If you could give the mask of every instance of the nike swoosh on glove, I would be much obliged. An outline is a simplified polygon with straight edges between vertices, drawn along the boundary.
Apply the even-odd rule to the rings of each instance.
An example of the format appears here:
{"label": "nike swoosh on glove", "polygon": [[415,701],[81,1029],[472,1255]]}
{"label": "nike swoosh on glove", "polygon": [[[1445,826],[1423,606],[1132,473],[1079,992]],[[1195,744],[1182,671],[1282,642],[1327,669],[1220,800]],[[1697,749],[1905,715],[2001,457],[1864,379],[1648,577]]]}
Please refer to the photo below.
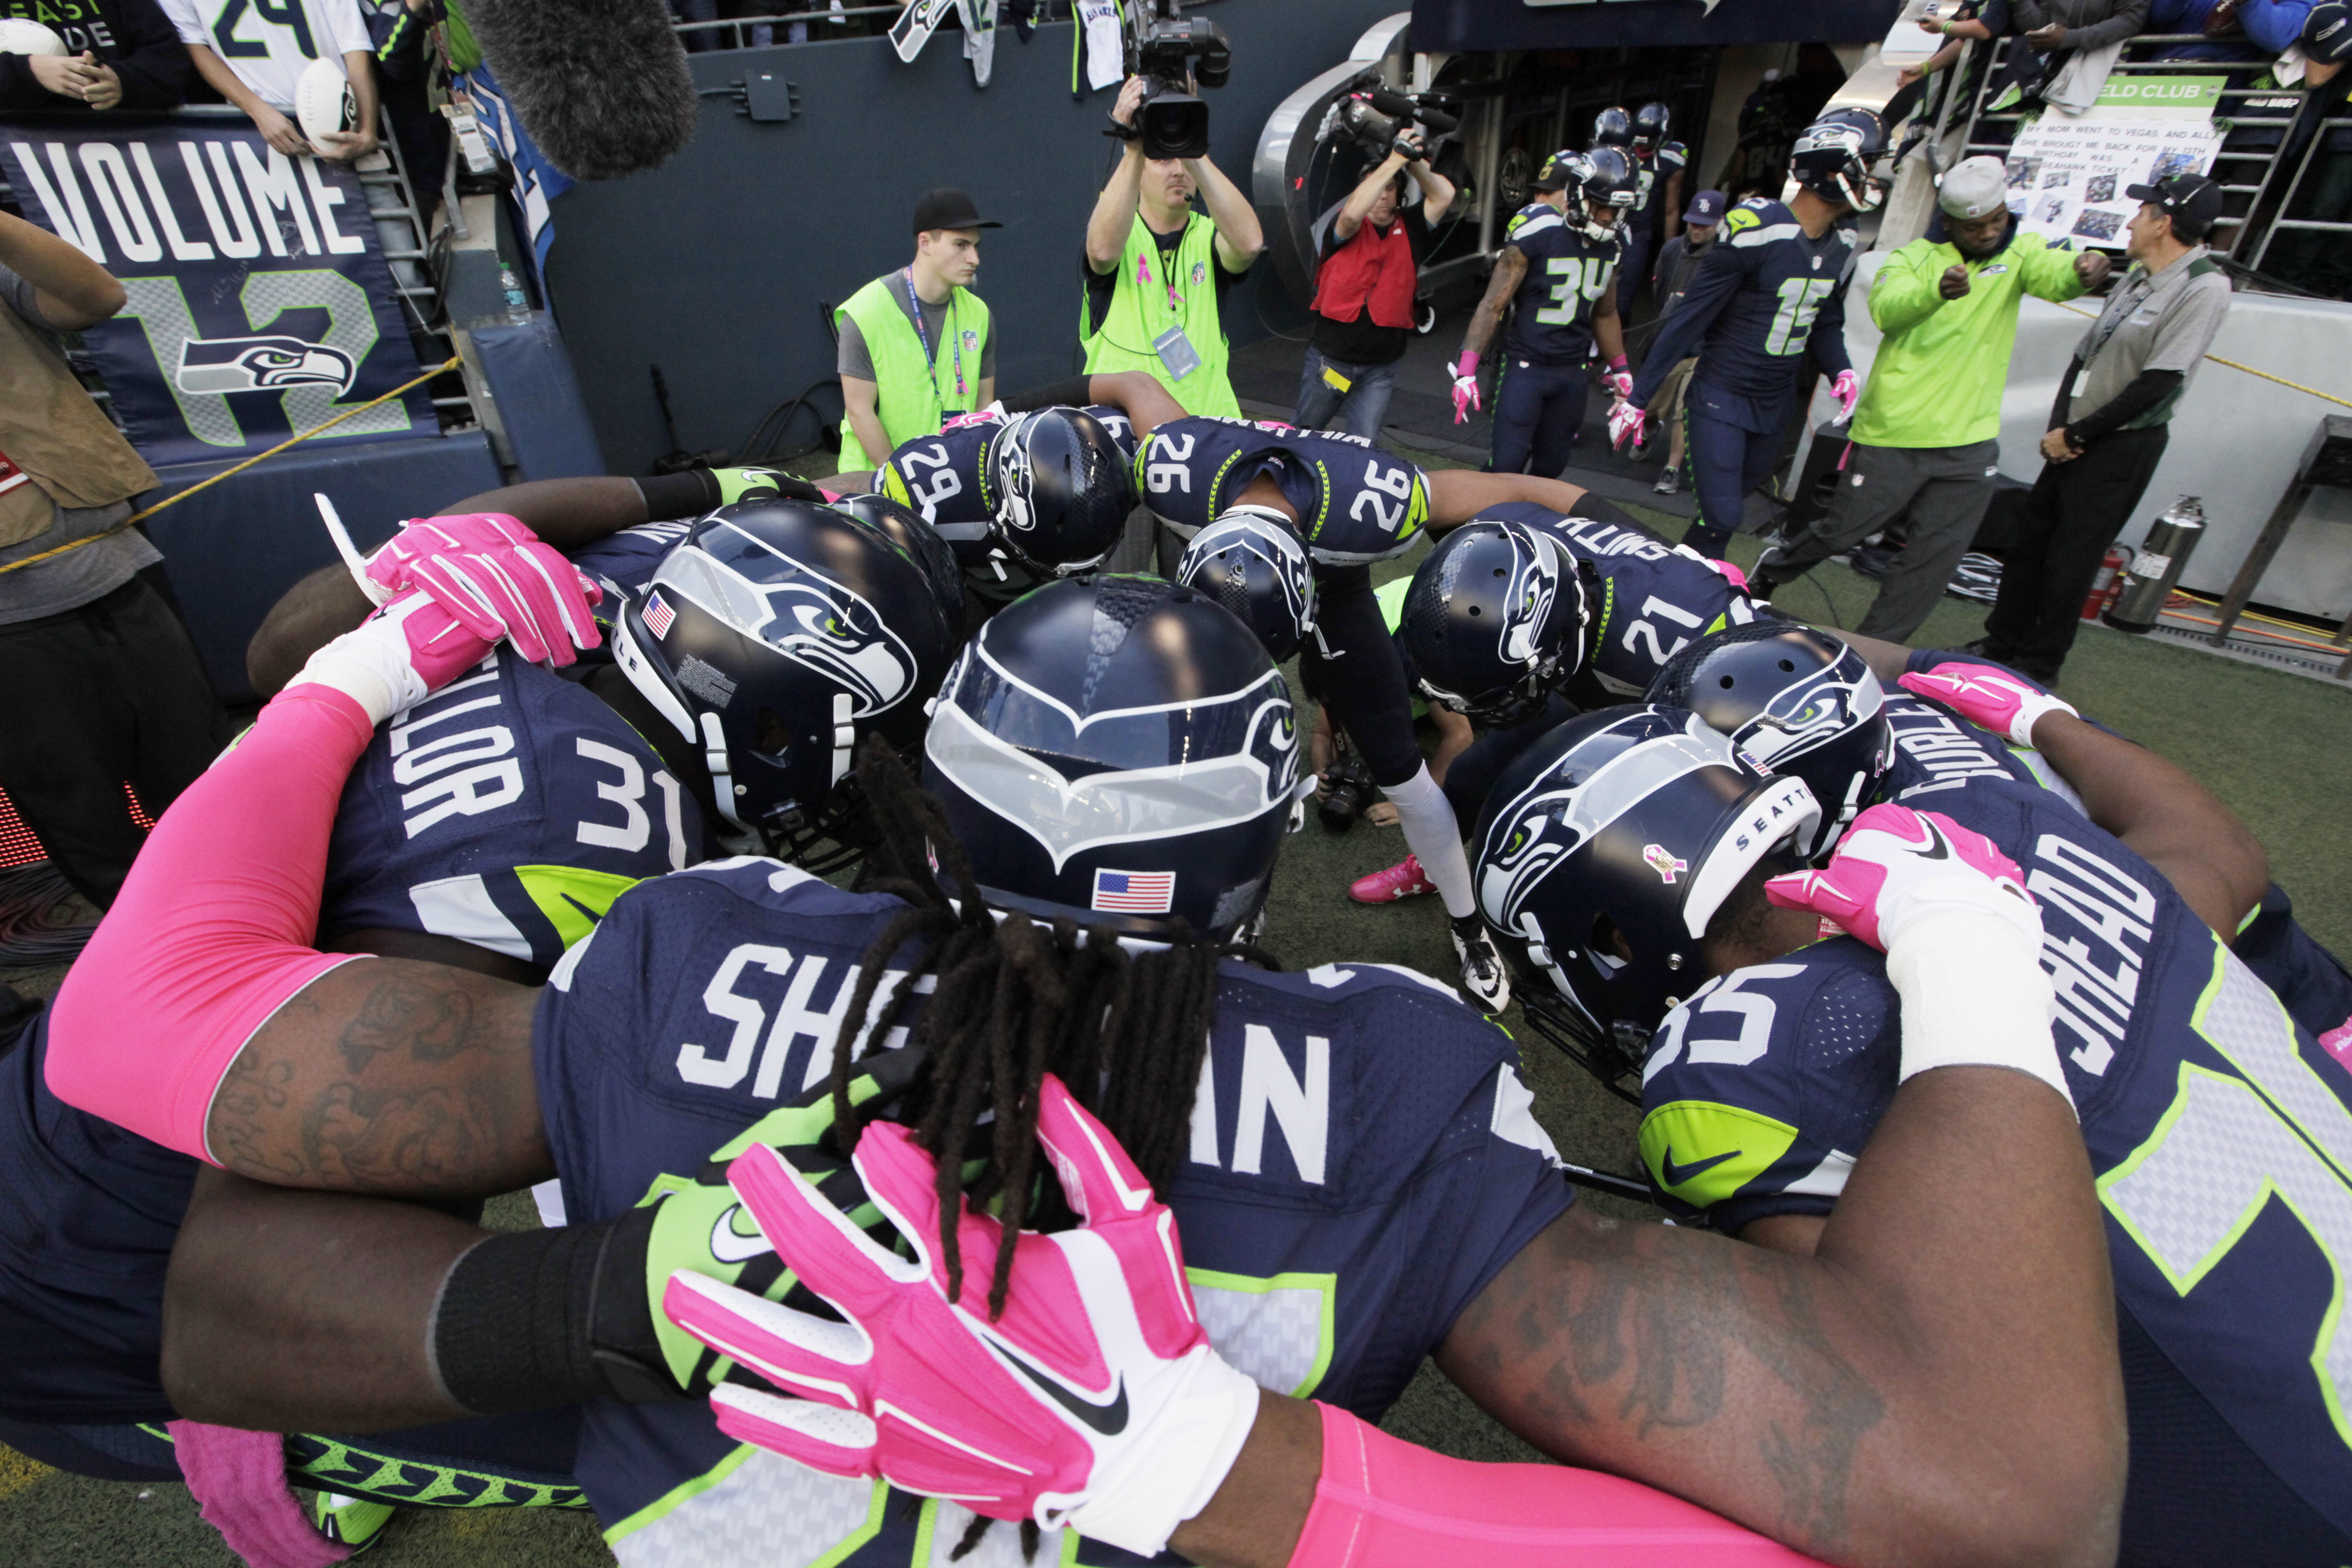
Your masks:
{"label": "nike swoosh on glove", "polygon": [[1622,452],[1630,444],[1636,444],[1641,440],[1647,423],[1646,412],[1621,397],[1612,406],[1607,416],[1612,449]]}
{"label": "nike swoosh on glove", "polygon": [[423,592],[409,592],[377,611],[357,627],[318,648],[287,687],[318,683],[350,696],[365,710],[372,724],[381,724],[482,662],[494,643],[473,633],[444,606]]}
{"label": "nike swoosh on glove", "polygon": [[[710,1396],[722,1431],[836,1477],[879,1477],[911,1493],[952,1498],[985,1516],[1076,1528],[1089,1537],[1150,1557],[1209,1500],[1234,1463],[1256,1415],[1258,1387],[1216,1355],[1194,1316],[1174,1218],[1109,1134],[1050,1074],[1041,1087],[1038,1134],[1082,1227],[1052,1236],[1020,1236],[1003,1317],[991,1321],[982,1302],[952,1300],[940,1247],[935,1163],[901,1127],[879,1122],[866,1128],[852,1162],[870,1197],[914,1250],[908,1260],[880,1248],[769,1148],[751,1148],[730,1169],[731,1186],[802,1281],[845,1316],[836,1324],[686,1272],[671,1276],[664,1309],[681,1328],[800,1399],[725,1384]],[[958,1194],[955,1231],[964,1260],[993,1259],[1002,1231],[995,1219],[971,1213]]]}
{"label": "nike swoosh on glove", "polygon": [[1476,376],[1480,354],[1465,351],[1449,371],[1453,377],[1452,393],[1454,424],[1465,423],[1468,411],[1480,409],[1481,405]]}
{"label": "nike swoosh on glove", "polygon": [[1995,667],[1953,660],[1925,673],[1905,673],[1896,682],[1904,689],[1943,704],[1979,727],[2007,737],[2015,746],[2031,747],[2033,726],[2044,715],[2055,711],[2079,718],[2078,710],[2068,702]]}
{"label": "nike swoosh on glove", "polygon": [[1861,379],[1855,371],[1849,369],[1838,374],[1832,383],[1832,394],[1841,405],[1837,423],[1845,423],[1851,419],[1861,393]]}
{"label": "nike swoosh on glove", "polygon": [[1941,815],[1884,803],[1858,815],[1825,868],[1774,877],[1764,883],[1766,897],[1776,907],[1806,910],[1826,917],[1874,948],[1886,952],[1910,924],[1931,915],[1958,910],[1992,914],[2028,940],[2028,952],[2038,951],[2042,932],[2039,911],[2018,865],[1992,841]]}
{"label": "nike swoosh on glove", "polygon": [[590,610],[602,597],[601,589],[517,520],[505,514],[479,513],[413,520],[370,559],[367,579],[395,594],[421,589],[478,637],[488,642],[510,640],[519,653],[533,663],[571,664],[577,658],[574,649],[594,647],[601,639]]}

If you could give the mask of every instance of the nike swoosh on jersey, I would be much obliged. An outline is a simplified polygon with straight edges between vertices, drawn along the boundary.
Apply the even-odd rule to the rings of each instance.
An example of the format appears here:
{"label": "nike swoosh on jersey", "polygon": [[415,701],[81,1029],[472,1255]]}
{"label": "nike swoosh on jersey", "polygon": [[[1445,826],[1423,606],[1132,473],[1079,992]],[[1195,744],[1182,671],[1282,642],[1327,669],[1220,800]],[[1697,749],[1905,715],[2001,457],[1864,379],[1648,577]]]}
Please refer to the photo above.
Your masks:
{"label": "nike swoosh on jersey", "polygon": [[1683,1185],[1694,1178],[1738,1155],[1742,1151],[1729,1151],[1700,1161],[1680,1165],[1673,1159],[1670,1145],[1661,1156],[1661,1173],[1667,1186],[1672,1187]]}
{"label": "nike swoosh on jersey", "polygon": [[1002,1345],[996,1346],[999,1354],[1081,1422],[1105,1436],[1115,1436],[1123,1431],[1129,1421],[1129,1402],[1122,1373],[1117,1384],[1114,1398],[1105,1403],[1093,1402]]}
{"label": "nike swoosh on jersey", "polygon": [[709,1250],[715,1260],[723,1265],[739,1264],[771,1252],[772,1247],[764,1236],[757,1233],[747,1237],[733,1229],[732,1221],[742,1206],[736,1204],[722,1213],[714,1223],[709,1242]]}

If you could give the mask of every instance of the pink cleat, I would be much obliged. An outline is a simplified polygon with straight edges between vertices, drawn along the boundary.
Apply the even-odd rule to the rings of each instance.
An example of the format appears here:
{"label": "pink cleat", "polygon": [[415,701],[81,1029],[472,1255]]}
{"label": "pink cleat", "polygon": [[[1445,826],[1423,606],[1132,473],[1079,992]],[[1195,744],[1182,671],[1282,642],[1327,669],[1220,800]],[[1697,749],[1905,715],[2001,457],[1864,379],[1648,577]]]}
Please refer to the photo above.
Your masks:
{"label": "pink cleat", "polygon": [[1416,856],[1409,854],[1400,864],[1359,879],[1349,889],[1349,897],[1359,902],[1376,903],[1393,901],[1434,891],[1435,886],[1424,874]]}

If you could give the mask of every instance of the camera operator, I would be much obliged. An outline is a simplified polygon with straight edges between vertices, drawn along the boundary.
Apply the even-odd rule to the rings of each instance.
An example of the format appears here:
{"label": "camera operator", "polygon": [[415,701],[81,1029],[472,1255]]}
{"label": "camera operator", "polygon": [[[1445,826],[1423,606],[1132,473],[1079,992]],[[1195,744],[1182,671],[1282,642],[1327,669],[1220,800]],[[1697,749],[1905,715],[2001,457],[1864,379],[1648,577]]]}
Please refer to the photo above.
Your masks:
{"label": "camera operator", "polygon": [[[1110,117],[1125,149],[1088,221],[1085,248],[1086,301],[1083,337],[1087,374],[1142,370],[1160,380],[1189,415],[1242,416],[1228,374],[1228,348],[1221,317],[1222,299],[1232,281],[1246,274],[1264,247],[1263,228],[1247,197],[1207,157],[1150,159],[1144,153],[1139,113],[1151,82],[1139,74],[1126,81]],[[1192,211],[1196,194],[1206,206],[1205,216]]]}
{"label": "camera operator", "polygon": [[[1305,428],[1337,428],[1367,439],[1377,439],[1392,392],[1395,365],[1404,353],[1414,317],[1417,268],[1432,226],[1444,220],[1456,190],[1428,161],[1425,137],[1418,126],[1407,125],[1398,132],[1386,156],[1370,170],[1341,205],[1323,242],[1312,309],[1317,317],[1304,366],[1296,425]],[[1404,205],[1407,178],[1419,186],[1423,200],[1413,207]]]}

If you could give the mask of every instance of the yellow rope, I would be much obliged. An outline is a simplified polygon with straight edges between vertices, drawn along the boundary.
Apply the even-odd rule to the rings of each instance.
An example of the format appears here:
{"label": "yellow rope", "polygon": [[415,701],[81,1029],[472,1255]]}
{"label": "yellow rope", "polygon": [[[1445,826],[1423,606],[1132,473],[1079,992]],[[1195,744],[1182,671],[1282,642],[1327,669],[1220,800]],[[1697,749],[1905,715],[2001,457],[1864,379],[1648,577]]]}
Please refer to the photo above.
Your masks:
{"label": "yellow rope", "polygon": [[273,456],[392,399],[441,374],[458,367],[462,362],[458,355],[377,397],[348,410],[339,416],[139,511],[97,533],[0,566],[0,574],[19,570],[106,539],[172,506]]}
{"label": "yellow rope", "polygon": [[[2282,376],[2209,353],[2203,357],[2212,362],[2351,409],[2352,401],[2299,384]],[[2061,303],[2059,307],[2092,320],[2097,320],[2097,312],[2084,310],[2070,303]]]}

